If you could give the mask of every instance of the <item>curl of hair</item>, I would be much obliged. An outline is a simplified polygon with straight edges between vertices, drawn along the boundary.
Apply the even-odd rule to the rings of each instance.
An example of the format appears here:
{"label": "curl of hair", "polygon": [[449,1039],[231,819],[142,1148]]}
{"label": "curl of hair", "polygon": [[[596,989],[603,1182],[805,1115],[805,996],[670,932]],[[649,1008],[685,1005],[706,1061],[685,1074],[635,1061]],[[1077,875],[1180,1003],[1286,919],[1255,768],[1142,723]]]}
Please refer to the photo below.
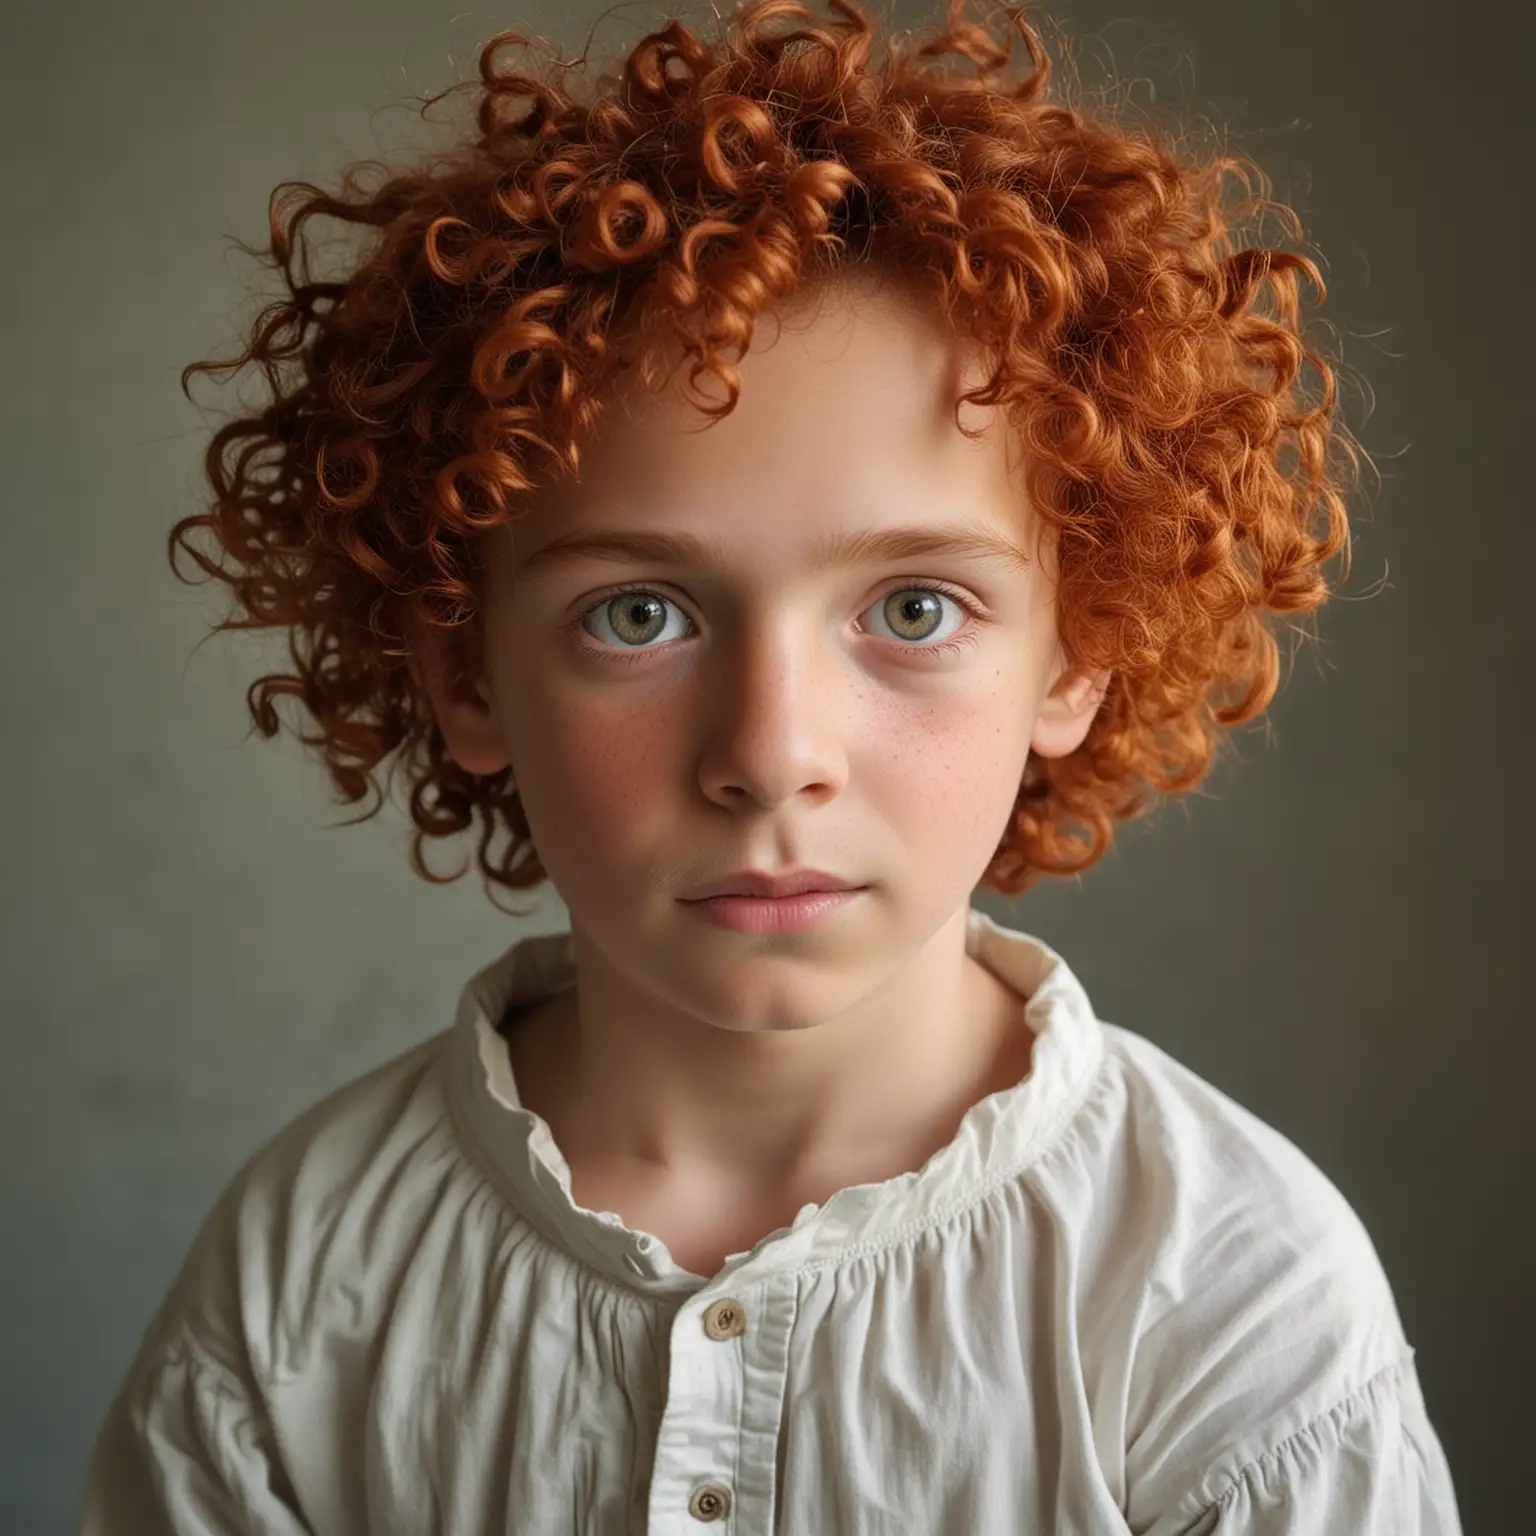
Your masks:
{"label": "curl of hair", "polygon": [[[1300,340],[1298,274],[1326,293],[1312,260],[1238,242],[1238,218],[1259,208],[1297,224],[1250,160],[1224,153],[1186,164],[1160,135],[1050,100],[1051,62],[1023,7],[1008,8],[1003,36],[965,19],[965,0],[948,0],[946,23],[924,39],[888,39],[877,67],[874,24],[847,0],[823,23],[799,0],[756,0],[734,13],[709,45],[675,19],[645,36],[589,96],[568,92],[562,63],[524,72],[500,57],[531,40],[503,31],[482,48],[478,76],[436,96],[476,90],[478,131],[447,154],[367,188],[356,165],[335,196],[307,183],[281,183],[269,203],[270,255],[288,294],[262,311],[239,358],[191,364],[182,374],[260,367],[271,403],[218,429],[204,456],[213,507],[176,523],[169,542],[231,588],[236,610],[215,629],[286,627],[294,672],[258,678],[246,698],[261,735],[278,733],[277,698],[294,695],[319,727],[308,735],[345,804],[386,791],[375,776],[384,764],[409,775],[413,869],[430,881],[423,844],[478,826],[478,865],[489,883],[524,890],[545,880],[510,773],[471,775],[450,758],[411,659],[411,625],[449,629],[460,658],[476,632],[478,541],[541,483],[574,472],[615,373],[614,327],[633,311],[655,318],[640,376],[655,385],[664,348],[682,343],[689,396],[707,416],[731,410],[756,317],[808,281],[866,264],[897,274],[982,348],[991,373],[965,400],[1004,407],[1027,449],[1028,498],[1057,534],[1059,632],[1068,659],[1113,676],[1082,746],[1064,758],[1029,758],[1008,827],[982,882],[1004,895],[1090,867],[1111,847],[1113,825],[1203,780],[1225,731],[1266,709],[1278,686],[1277,646],[1267,616],[1311,613],[1329,597],[1322,567],[1350,543],[1342,489],[1357,452],[1334,416],[1335,371]],[[340,281],[313,277],[304,226],[323,215],[377,232]],[[1309,405],[1298,382],[1306,360],[1319,371],[1322,397]],[[723,405],[696,391],[705,373],[726,387]],[[1229,175],[1246,191],[1235,211],[1223,205]],[[1015,32],[1032,64],[1021,77],[1012,65]],[[217,560],[190,542],[197,529],[214,539]]]}

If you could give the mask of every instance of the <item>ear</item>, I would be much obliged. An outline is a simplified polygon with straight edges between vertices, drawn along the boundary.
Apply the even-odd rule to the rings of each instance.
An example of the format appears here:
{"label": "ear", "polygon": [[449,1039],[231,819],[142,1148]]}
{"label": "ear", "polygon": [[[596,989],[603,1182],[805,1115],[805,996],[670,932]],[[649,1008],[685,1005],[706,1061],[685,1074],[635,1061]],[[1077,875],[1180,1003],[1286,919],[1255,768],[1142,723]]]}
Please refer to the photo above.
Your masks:
{"label": "ear", "polygon": [[[450,756],[464,771],[477,775],[493,774],[510,765],[510,756],[503,740],[488,683],[477,666],[466,671],[461,649],[479,650],[473,643],[466,647],[446,630],[424,623],[414,613],[407,622],[408,665],[413,679],[430,702]],[[473,642],[480,632],[475,627],[469,638]]]}
{"label": "ear", "polygon": [[1076,668],[1067,668],[1059,673],[1038,711],[1031,742],[1031,749],[1041,757],[1062,757],[1077,749],[1085,738],[1107,690],[1112,674],[1109,668],[1090,672]]}

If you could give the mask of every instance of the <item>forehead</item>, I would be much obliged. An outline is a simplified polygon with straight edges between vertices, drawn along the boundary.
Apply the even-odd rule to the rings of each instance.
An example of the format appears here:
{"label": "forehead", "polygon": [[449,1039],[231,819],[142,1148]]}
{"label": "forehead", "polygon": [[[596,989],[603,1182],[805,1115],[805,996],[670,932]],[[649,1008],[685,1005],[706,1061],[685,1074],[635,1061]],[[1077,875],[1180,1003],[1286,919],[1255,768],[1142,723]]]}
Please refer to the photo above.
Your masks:
{"label": "forehead", "polygon": [[[741,391],[731,412],[712,423],[684,393],[685,361],[657,391],[628,376],[609,399],[594,436],[581,446],[579,476],[537,492],[517,514],[507,557],[519,575],[571,562],[570,551],[584,540],[629,533],[669,563],[704,567],[793,565],[820,568],[894,554],[899,536],[919,555],[924,537],[936,552],[944,538],[964,538],[1020,546],[1026,525],[1018,451],[1004,414],[991,407],[962,406],[959,423],[985,435],[973,441],[955,424],[958,395],[985,377],[981,361],[964,340],[946,332],[905,290],[844,282],[820,285],[758,320],[749,351],[736,363]],[[725,398],[719,383],[701,374],[697,387],[711,401]]]}
{"label": "forehead", "polygon": [[[674,336],[652,337],[651,347],[667,376],[661,389],[648,388],[632,368],[614,391],[595,451],[645,459],[665,442],[664,457],[677,461],[685,439],[690,454],[723,460],[762,447],[776,450],[787,437],[806,449],[818,443],[852,446],[860,441],[897,440],[927,452],[956,450],[955,407],[961,392],[983,380],[986,371],[975,345],[947,327],[908,279],[884,278],[874,271],[814,281],[756,319],[745,353],[733,363],[741,391],[731,411],[705,430],[707,420],[684,391],[691,362]],[[725,404],[727,392],[719,378],[701,371],[692,387],[711,407]],[[996,412],[967,404],[960,418],[968,427],[989,426]],[[631,331],[615,350],[633,361],[641,342]],[[723,347],[721,361],[730,365],[734,353]]]}

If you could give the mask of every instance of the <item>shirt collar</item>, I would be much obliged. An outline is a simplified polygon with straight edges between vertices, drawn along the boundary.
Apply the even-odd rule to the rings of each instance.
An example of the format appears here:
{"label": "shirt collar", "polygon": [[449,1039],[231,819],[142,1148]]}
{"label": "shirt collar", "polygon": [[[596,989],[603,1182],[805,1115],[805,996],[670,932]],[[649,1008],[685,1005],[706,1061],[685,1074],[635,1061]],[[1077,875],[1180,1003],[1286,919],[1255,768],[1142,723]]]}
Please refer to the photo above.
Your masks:
{"label": "shirt collar", "polygon": [[[1101,1025],[1081,984],[1061,956],[1036,936],[1005,927],[974,907],[967,923],[966,951],[1026,998],[1025,1022],[1036,1034],[1031,1070],[1021,1081],[972,1105],[951,1140],[920,1168],[881,1182],[846,1187],[823,1203],[803,1205],[793,1222],[728,1261],[722,1273],[734,1287],[790,1267],[824,1261],[956,1212],[1024,1171],[1059,1137],[1087,1093],[1105,1052]],[[626,1226],[617,1213],[589,1211],[572,1200],[570,1170],[544,1119],[520,1104],[505,1041],[495,1028],[510,1007],[529,1005],[575,983],[572,935],[561,932],[522,938],[474,975],[462,990],[448,1043],[450,1108],[485,1172],[521,1214],[557,1244],[628,1285],[664,1292],[696,1291],[699,1279],[669,1261],[663,1246]]]}

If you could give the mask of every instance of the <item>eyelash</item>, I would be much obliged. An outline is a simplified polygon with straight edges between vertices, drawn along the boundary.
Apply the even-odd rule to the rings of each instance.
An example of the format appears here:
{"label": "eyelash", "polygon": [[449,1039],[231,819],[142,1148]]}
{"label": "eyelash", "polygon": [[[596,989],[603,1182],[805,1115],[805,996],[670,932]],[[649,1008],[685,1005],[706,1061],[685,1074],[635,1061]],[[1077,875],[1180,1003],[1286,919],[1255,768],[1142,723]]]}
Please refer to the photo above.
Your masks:
{"label": "eyelash", "polygon": [[[983,613],[964,592],[943,582],[922,579],[898,583],[888,588],[876,602],[898,591],[934,591],[950,598],[975,621],[949,640],[930,646],[915,644],[899,647],[926,657],[957,653],[975,644],[978,638],[977,624],[984,619]],[[578,650],[605,660],[633,664],[656,654],[656,648],[621,651],[590,643],[585,637],[584,622],[589,615],[625,592],[642,592],[678,606],[675,599],[645,584],[632,583],[615,587],[592,601],[564,627],[575,636]]]}

